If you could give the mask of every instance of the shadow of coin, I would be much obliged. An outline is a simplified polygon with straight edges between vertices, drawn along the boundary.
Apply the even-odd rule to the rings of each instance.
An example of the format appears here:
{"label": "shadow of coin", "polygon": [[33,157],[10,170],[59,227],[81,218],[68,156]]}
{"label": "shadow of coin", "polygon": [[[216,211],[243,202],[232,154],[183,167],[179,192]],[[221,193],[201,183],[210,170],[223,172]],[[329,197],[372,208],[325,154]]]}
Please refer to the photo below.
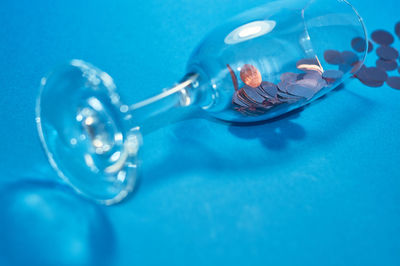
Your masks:
{"label": "shadow of coin", "polygon": [[0,254],[7,264],[14,265],[111,265],[115,251],[115,241],[112,226],[100,207],[74,194],[69,188],[54,182],[32,181],[22,181],[3,187],[0,193]]}

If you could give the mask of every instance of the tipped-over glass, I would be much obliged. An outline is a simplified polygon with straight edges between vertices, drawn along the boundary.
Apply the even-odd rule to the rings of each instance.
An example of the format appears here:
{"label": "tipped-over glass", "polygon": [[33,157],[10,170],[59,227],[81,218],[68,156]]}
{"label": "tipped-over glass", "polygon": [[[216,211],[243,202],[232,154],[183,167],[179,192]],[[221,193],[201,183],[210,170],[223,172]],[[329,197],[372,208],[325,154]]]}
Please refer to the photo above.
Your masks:
{"label": "tipped-over glass", "polygon": [[[143,101],[135,103],[125,102],[117,91],[113,79],[105,72],[81,60],[73,60],[41,80],[41,90],[37,101],[36,116],[39,134],[50,162],[59,175],[80,193],[101,203],[112,204],[121,201],[134,189],[138,174],[138,161],[143,133],[150,124],[157,122],[164,123],[165,114],[172,110],[176,112],[191,112],[200,108],[218,119],[234,122],[253,122],[273,118],[305,105],[325,94],[357,71],[363,62],[366,54],[367,37],[362,20],[354,8],[346,0],[290,0],[269,3],[239,15],[211,32],[194,51],[187,65],[187,73],[177,85]],[[351,41],[358,36],[357,51],[352,51]]]}

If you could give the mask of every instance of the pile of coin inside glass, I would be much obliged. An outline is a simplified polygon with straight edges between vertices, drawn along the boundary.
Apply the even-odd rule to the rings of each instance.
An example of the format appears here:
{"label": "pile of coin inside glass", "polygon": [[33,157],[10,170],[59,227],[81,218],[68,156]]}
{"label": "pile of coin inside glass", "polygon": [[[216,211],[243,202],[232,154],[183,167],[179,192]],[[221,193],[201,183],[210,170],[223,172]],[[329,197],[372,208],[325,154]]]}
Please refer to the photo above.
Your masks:
{"label": "pile of coin inside glass", "polygon": [[[322,89],[342,78],[344,72],[341,70],[326,70],[324,71],[317,57],[298,60],[296,66],[302,73],[285,72],[280,77],[280,82],[276,84],[262,80],[261,73],[254,65],[246,64],[240,68],[240,78],[244,85],[242,88],[238,89],[238,82],[235,74],[229,65],[227,66],[231,74],[235,90],[232,100],[234,109],[245,115],[259,115],[263,114],[272,107],[282,104],[291,104],[297,102],[309,100]],[[352,61],[353,57],[348,60],[350,70],[357,62]],[[355,58],[358,59],[356,55],[354,54]]]}

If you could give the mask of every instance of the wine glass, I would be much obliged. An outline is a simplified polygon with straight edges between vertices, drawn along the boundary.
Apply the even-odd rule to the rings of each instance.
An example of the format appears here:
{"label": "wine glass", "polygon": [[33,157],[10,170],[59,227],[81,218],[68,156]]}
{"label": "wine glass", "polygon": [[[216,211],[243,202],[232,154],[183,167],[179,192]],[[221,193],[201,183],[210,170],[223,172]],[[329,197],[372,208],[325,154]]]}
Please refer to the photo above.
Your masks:
{"label": "wine glass", "polygon": [[[109,205],[121,201],[134,189],[138,175],[138,159],[143,135],[153,123],[165,123],[170,113],[189,113],[199,109],[218,119],[233,122],[251,122],[271,119],[307,104],[330,91],[359,69],[366,57],[367,34],[362,20],[355,9],[345,0],[288,0],[268,3],[239,15],[213,30],[195,50],[188,62],[186,73],[178,84],[140,102],[126,103],[117,91],[113,79],[105,72],[84,61],[75,59],[57,69],[41,80],[41,87],[36,107],[36,118],[39,134],[50,163],[60,176],[79,193],[100,203]],[[357,51],[351,51],[352,40],[357,37]]]}

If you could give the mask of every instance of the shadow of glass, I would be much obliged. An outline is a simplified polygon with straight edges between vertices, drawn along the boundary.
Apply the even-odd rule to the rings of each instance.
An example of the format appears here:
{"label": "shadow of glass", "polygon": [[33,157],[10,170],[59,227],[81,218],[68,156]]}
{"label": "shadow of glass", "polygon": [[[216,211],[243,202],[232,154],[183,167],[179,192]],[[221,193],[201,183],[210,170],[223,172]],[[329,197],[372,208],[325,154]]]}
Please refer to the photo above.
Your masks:
{"label": "shadow of glass", "polygon": [[12,265],[111,265],[115,254],[115,240],[112,226],[100,207],[75,195],[73,191],[63,185],[54,182],[25,180],[3,187],[0,196],[0,254],[6,262]]}
{"label": "shadow of glass", "polygon": [[286,148],[286,147],[290,141],[297,141],[305,138],[306,133],[303,127],[291,120],[298,118],[302,109],[297,110],[289,113],[279,117],[275,119],[270,120],[259,123],[247,124],[231,124],[229,127],[229,132],[238,137],[244,139],[259,139],[262,144],[267,148],[271,150],[280,150]]}

